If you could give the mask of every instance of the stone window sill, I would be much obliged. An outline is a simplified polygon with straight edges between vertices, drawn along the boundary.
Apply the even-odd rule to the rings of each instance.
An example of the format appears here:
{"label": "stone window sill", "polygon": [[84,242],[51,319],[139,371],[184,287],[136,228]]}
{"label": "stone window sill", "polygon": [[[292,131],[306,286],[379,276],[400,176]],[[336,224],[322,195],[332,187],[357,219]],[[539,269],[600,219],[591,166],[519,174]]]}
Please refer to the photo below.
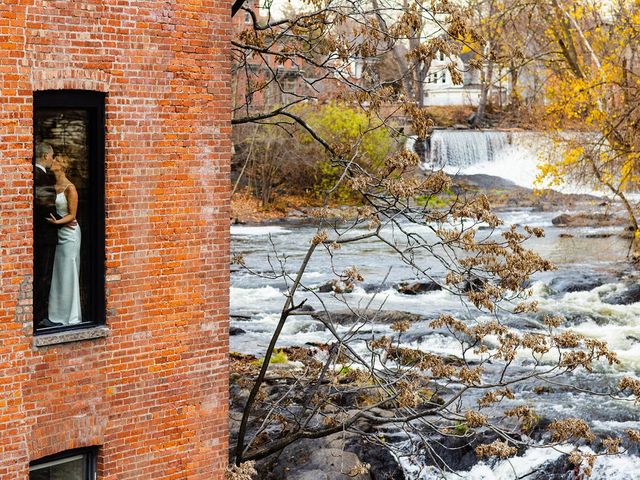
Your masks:
{"label": "stone window sill", "polygon": [[108,327],[102,325],[88,328],[58,332],[54,333],[37,335],[33,337],[33,347],[42,347],[59,344],[68,343],[108,337],[110,331]]}

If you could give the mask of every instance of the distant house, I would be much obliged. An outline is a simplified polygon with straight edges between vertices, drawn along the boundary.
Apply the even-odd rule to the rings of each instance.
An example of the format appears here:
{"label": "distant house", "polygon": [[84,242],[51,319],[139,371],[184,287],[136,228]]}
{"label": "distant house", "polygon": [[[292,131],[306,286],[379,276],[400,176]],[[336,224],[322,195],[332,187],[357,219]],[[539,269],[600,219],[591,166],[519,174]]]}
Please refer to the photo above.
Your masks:
{"label": "distant house", "polygon": [[[481,72],[469,64],[473,54],[465,54],[458,56],[446,56],[439,52],[432,62],[426,77],[426,83],[424,105],[429,106],[468,106],[477,107],[481,94]],[[495,83],[492,87],[490,94],[493,99],[502,100],[508,95],[508,84],[499,82],[502,75],[495,71],[493,77]],[[454,84],[449,67],[452,62],[463,77],[463,84]]]}

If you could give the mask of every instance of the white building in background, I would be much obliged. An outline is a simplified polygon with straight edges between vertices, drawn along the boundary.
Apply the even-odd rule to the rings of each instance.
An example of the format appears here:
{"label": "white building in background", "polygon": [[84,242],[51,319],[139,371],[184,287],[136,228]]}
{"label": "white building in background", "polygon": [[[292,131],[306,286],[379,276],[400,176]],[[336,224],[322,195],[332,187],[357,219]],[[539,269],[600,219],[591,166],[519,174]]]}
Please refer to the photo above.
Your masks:
{"label": "white building in background", "polygon": [[[449,57],[439,53],[431,63],[426,80],[424,105],[429,106],[478,106],[481,94],[480,71],[471,67],[468,63],[470,55],[455,56]],[[499,75],[494,74],[494,84],[489,94],[495,99],[505,99],[508,94],[508,85],[499,81]],[[451,62],[455,64],[456,68],[461,74],[463,78],[463,84],[455,85],[448,67]]]}

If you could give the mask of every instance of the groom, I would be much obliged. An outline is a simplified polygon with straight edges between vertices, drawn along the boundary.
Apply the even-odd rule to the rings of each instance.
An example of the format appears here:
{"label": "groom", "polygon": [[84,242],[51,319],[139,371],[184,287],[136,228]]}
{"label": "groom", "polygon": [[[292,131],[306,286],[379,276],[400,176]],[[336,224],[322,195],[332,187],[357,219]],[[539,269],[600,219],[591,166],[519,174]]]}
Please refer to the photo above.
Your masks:
{"label": "groom", "polygon": [[57,227],[46,220],[51,214],[55,214],[55,199],[56,195],[55,186],[56,181],[54,175],[50,170],[54,155],[53,147],[47,143],[41,142],[36,145],[34,174],[35,186],[34,221],[34,283],[34,320],[39,327],[49,327],[60,326],[60,324],[48,320],[48,299],[57,239]]}

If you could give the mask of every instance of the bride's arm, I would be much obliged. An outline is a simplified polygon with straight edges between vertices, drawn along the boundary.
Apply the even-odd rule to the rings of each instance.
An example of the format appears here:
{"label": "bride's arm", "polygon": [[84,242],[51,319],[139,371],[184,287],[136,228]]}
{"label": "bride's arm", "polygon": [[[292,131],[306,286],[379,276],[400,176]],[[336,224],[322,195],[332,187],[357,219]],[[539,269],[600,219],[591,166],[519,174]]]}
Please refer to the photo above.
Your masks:
{"label": "bride's arm", "polygon": [[67,200],[69,213],[65,216],[59,219],[56,219],[53,214],[47,220],[51,223],[61,226],[67,225],[76,220],[76,216],[78,203],[78,196],[77,191],[74,185],[70,184],[64,192],[65,196]]}

